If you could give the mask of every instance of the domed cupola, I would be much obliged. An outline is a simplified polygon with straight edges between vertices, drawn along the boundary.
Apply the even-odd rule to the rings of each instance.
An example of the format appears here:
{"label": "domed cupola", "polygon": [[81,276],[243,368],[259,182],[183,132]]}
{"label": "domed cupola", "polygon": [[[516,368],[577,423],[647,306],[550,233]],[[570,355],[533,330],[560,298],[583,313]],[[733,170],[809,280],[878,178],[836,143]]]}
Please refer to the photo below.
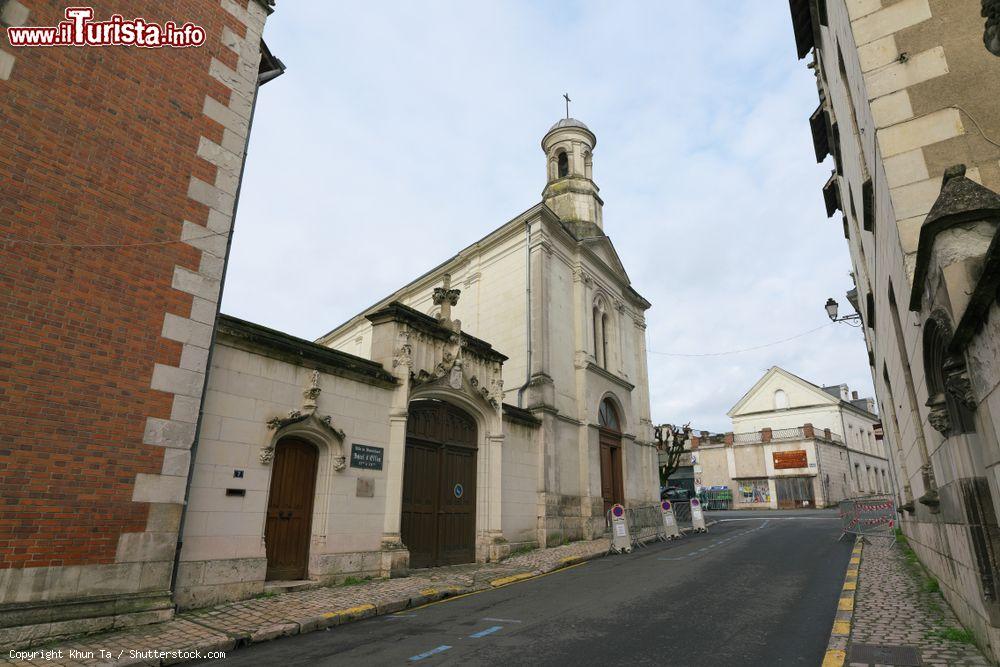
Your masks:
{"label": "domed cupola", "polygon": [[554,124],[542,139],[541,146],[547,158],[547,183],[543,193],[543,202],[565,222],[576,228],[578,237],[602,235],[602,201],[599,195],[599,189],[593,181],[593,151],[596,145],[596,136],[583,122],[567,116]]}

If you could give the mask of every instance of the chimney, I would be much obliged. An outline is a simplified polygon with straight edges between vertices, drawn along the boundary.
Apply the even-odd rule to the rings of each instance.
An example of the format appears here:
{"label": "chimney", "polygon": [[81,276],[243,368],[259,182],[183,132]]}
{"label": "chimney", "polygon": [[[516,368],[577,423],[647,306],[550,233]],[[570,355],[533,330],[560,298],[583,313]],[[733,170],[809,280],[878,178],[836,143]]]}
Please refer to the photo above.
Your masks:
{"label": "chimney", "polygon": [[810,439],[815,438],[814,426],[810,423],[806,423],[803,427],[803,434],[805,438]]}
{"label": "chimney", "polygon": [[766,427],[761,430],[761,441],[765,443],[771,442],[772,438],[772,430],[770,427]]}
{"label": "chimney", "polygon": [[734,432],[727,432],[724,437],[724,441],[727,446],[732,446],[734,442]]}
{"label": "chimney", "polygon": [[852,399],[854,400],[858,400],[859,398],[858,391],[852,391]]}

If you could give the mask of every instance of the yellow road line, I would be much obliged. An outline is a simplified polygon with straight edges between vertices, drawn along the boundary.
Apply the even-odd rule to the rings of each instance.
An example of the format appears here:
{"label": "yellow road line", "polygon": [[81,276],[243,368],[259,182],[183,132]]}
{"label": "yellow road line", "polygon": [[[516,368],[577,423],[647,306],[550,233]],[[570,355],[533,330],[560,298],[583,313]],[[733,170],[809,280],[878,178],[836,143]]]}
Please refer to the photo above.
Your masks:
{"label": "yellow road line", "polygon": [[838,620],[834,622],[833,629],[833,634],[838,635],[846,636],[850,634],[850,623],[851,622],[847,621]]}
{"label": "yellow road line", "polygon": [[822,663],[822,667],[842,667],[846,659],[846,652],[843,650],[828,650],[825,654],[824,659]]}
{"label": "yellow road line", "polygon": [[851,591],[856,590],[857,585],[855,581],[848,581],[844,583],[843,588],[844,591]]}
{"label": "yellow road line", "polygon": [[854,597],[844,597],[839,599],[838,610],[843,611],[852,611],[854,607]]}
{"label": "yellow road line", "polygon": [[365,604],[332,612],[323,613],[323,618],[332,618],[336,616],[344,616],[353,615],[376,609],[375,605],[371,604]]}
{"label": "yellow road line", "polygon": [[[413,611],[425,608],[431,606],[444,603],[489,591],[495,589],[489,588],[449,597],[422,605],[408,610]],[[569,565],[550,572],[537,575],[533,575],[530,579],[536,579],[564,572],[570,569],[582,566],[587,564],[587,562],[583,562],[572,565]],[[528,577],[518,581],[529,581]],[[507,583],[505,586],[512,585]],[[520,582],[511,582],[515,584]]]}
{"label": "yellow road line", "polygon": [[522,573],[496,579],[490,581],[490,585],[495,588],[499,587],[530,578],[534,576],[532,573]]}

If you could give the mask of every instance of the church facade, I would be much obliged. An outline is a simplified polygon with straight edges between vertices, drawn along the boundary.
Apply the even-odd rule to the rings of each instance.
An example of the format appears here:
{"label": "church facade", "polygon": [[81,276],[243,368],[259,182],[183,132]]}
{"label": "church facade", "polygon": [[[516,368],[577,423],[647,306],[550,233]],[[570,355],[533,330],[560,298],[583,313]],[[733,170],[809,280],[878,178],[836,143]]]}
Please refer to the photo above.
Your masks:
{"label": "church facade", "polygon": [[658,501],[658,480],[649,409],[644,312],[651,305],[635,291],[603,227],[602,201],[591,173],[596,136],[582,123],[569,117],[555,124],[541,141],[547,166],[544,200],[312,343],[227,316],[219,320],[184,524],[175,598],[180,607],[193,607],[260,594],[268,581],[331,582],[350,576],[398,576],[413,568],[499,559],[514,549],[596,537],[605,531],[605,513],[613,503],[650,504]]}

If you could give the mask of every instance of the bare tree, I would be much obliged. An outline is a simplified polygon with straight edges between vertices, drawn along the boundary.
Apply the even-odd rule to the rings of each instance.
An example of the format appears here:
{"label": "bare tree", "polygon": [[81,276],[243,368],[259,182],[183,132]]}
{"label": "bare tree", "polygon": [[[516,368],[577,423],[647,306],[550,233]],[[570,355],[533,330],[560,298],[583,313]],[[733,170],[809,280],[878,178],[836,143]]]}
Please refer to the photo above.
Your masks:
{"label": "bare tree", "polygon": [[691,432],[690,422],[681,427],[665,424],[654,427],[654,436],[657,441],[657,450],[666,454],[666,462],[659,466],[660,483],[661,487],[667,485],[669,476],[678,470],[681,458],[683,454]]}

